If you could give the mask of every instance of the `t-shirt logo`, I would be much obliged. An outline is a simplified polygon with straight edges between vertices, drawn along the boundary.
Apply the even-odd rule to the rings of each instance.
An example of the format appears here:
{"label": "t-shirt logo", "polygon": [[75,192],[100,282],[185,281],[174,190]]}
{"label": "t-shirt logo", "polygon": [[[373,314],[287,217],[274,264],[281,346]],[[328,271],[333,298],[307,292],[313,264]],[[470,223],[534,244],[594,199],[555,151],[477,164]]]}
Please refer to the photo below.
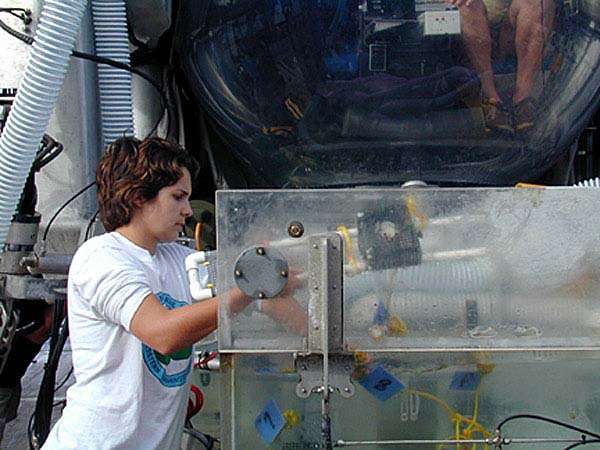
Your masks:
{"label": "t-shirt logo", "polygon": [[[157,352],[144,344],[142,344],[142,349],[144,361],[150,372],[159,380],[161,384],[167,387],[177,387],[186,383],[187,377],[191,369],[191,362],[192,346],[168,355],[164,355]],[[173,299],[170,295],[161,292],[156,295],[162,305],[169,309],[174,309],[186,305],[186,303]]]}

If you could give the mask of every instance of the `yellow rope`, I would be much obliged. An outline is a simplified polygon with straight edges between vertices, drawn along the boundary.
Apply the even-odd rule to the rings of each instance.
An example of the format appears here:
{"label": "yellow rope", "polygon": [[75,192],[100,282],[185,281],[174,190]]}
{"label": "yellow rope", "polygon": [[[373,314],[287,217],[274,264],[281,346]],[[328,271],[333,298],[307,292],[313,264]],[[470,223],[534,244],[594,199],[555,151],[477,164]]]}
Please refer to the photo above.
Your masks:
{"label": "yellow rope", "polygon": [[[401,392],[405,394],[414,394],[433,401],[437,403],[441,406],[448,412],[450,420],[455,423],[455,435],[447,438],[459,441],[472,439],[474,432],[480,432],[485,439],[491,437],[492,433],[487,430],[484,426],[477,422],[478,406],[480,395],[481,379],[476,392],[473,418],[470,419],[461,415],[449,406],[447,402],[432,394],[422,391],[407,389]],[[457,450],[461,450],[460,442],[456,442],[456,446]],[[478,444],[473,444],[471,450],[476,450]],[[443,450],[444,445],[440,444],[437,450]],[[461,425],[469,425],[464,429],[461,433]],[[488,444],[485,444],[483,448],[488,449]]]}

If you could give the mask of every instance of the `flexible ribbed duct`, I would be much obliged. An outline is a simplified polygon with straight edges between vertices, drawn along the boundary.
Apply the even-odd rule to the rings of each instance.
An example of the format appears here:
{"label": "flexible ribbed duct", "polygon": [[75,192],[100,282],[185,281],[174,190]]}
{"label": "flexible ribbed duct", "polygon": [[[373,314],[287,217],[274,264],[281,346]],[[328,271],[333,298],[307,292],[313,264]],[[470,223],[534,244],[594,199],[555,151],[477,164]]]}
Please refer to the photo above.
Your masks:
{"label": "flexible ribbed duct", "polygon": [[14,213],[33,160],[38,149],[63,83],[69,60],[87,3],[85,0],[47,0],[42,11],[39,26],[30,56],[6,125],[0,138],[0,246],[4,245],[12,217]]}
{"label": "flexible ribbed duct", "polygon": [[[106,145],[121,137],[134,135],[134,128],[132,108],[131,79],[130,72],[103,64],[98,64],[98,72],[103,144]],[[130,57],[127,27],[126,6],[124,0],[91,0],[96,51],[96,55],[130,65]]]}

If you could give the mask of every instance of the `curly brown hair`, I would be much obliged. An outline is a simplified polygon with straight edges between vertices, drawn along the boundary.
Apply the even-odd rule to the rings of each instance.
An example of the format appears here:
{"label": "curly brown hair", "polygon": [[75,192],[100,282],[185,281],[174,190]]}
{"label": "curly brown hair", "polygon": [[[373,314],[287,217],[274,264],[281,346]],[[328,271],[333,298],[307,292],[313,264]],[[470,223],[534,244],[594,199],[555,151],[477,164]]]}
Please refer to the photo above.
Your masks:
{"label": "curly brown hair", "polygon": [[123,138],[115,141],[107,146],[107,150],[101,159],[96,172],[100,217],[106,231],[111,231],[130,222],[135,206],[134,201],[141,197],[145,202],[154,198],[162,188],[176,183],[183,175],[182,168],[186,168],[190,173],[193,181],[199,170],[198,163],[184,149],[177,144],[167,140],[155,137],[140,140],[132,138]]}

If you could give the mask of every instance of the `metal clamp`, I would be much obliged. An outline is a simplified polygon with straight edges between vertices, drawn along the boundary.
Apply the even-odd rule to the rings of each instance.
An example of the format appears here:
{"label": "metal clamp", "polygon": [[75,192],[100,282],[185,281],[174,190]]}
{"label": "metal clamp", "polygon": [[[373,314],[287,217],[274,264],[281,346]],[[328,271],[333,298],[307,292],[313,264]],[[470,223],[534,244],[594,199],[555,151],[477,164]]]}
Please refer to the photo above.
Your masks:
{"label": "metal clamp", "polygon": [[[324,388],[323,372],[322,367],[322,356],[318,355],[311,355],[296,358],[296,368],[300,376],[300,381],[296,387],[296,394],[301,398],[307,398],[313,393],[321,393]],[[330,392],[337,391],[343,398],[349,398],[354,395],[355,389],[351,380],[351,376],[353,365],[353,355],[331,355],[329,359],[329,377],[328,388]]]}

